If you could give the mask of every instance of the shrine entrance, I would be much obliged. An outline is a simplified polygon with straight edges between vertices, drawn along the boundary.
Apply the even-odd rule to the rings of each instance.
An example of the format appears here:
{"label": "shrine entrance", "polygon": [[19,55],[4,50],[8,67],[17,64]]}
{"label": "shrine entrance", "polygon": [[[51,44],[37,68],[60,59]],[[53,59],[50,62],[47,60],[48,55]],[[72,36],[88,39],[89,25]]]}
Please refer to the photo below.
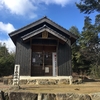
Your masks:
{"label": "shrine entrance", "polygon": [[43,45],[39,45],[37,46],[33,45],[32,48],[32,62],[31,66],[32,64],[31,69],[31,76],[53,76],[55,72],[54,73],[55,69],[53,67],[53,53],[57,52],[56,51],[56,46],[51,46]]}

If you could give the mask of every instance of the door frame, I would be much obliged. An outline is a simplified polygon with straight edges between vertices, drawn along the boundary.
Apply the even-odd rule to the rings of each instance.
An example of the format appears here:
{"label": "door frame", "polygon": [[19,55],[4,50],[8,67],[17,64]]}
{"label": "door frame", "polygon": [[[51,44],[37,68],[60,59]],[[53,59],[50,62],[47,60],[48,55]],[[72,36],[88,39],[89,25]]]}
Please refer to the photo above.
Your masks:
{"label": "door frame", "polygon": [[[32,56],[33,56],[33,52],[43,52],[43,49],[45,47],[45,49],[46,51],[44,51],[44,52],[51,52],[51,56],[52,56],[51,58],[52,62],[51,62],[51,67],[49,66],[49,71],[51,70],[52,71],[51,73],[52,73],[52,75],[49,75],[49,76],[56,76],[56,68],[53,68],[53,66],[55,67],[55,65],[53,65],[55,63],[55,60],[53,64],[53,60],[54,58],[53,58],[53,54],[58,54],[56,53],[57,46],[56,45],[50,45],[50,46],[47,46],[47,45],[32,45],[32,56],[31,56],[31,59],[32,59],[31,61],[31,76],[38,76],[33,74],[34,73],[34,71],[32,71],[32,67],[34,67],[33,64],[32,64],[33,62],[32,61],[33,60],[33,57]],[[43,76],[48,76],[48,74],[45,74],[45,67],[48,67],[44,65],[44,69],[43,70],[41,70],[41,72],[43,71],[44,73]],[[56,60],[56,63],[57,63],[57,60]],[[54,49],[52,50],[52,48]],[[57,58],[56,58],[57,59]],[[57,64],[56,64],[57,65]],[[34,69],[34,68],[33,68]],[[44,70],[44,71],[43,70]],[[54,71],[55,70],[55,71]]]}

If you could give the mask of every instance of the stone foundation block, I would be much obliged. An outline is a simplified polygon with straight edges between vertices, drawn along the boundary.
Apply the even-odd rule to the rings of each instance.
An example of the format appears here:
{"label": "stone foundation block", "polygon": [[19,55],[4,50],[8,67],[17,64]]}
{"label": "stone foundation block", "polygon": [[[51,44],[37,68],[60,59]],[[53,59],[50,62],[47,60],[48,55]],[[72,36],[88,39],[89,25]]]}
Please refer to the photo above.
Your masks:
{"label": "stone foundation block", "polygon": [[4,100],[4,96],[2,95],[4,95],[3,91],[0,90],[0,100]]}
{"label": "stone foundation block", "polygon": [[21,92],[11,92],[9,95],[9,100],[37,100],[38,94],[33,93]]}
{"label": "stone foundation block", "polygon": [[100,93],[94,93],[90,94],[90,95],[92,99],[93,100],[100,100]]}
{"label": "stone foundation block", "polygon": [[60,79],[58,83],[59,84],[69,84],[69,80],[67,79]]}
{"label": "stone foundation block", "polygon": [[27,84],[27,80],[20,80],[19,84],[21,85],[26,84]]}
{"label": "stone foundation block", "polygon": [[6,85],[8,85],[8,79],[3,79],[3,83]]}
{"label": "stone foundation block", "polygon": [[68,93],[66,94],[57,94],[57,99],[55,100],[91,100],[90,96],[89,95],[79,94],[72,93]]}
{"label": "stone foundation block", "polygon": [[49,79],[48,82],[49,85],[56,85],[57,84],[57,80],[51,79]]}
{"label": "stone foundation block", "polygon": [[36,84],[36,80],[27,80],[27,84]]}

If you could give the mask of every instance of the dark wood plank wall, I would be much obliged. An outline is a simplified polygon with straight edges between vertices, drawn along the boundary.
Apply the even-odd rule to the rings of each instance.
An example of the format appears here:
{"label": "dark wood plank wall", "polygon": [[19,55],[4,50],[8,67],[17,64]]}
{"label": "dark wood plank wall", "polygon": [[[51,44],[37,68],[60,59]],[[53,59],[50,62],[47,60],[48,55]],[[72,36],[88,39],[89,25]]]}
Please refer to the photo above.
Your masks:
{"label": "dark wood plank wall", "polygon": [[71,52],[70,39],[69,42],[64,44],[59,43],[58,48],[58,54],[57,52],[58,58],[58,76],[70,76],[72,71],[71,64]]}
{"label": "dark wood plank wall", "polygon": [[[20,75],[27,76],[31,76],[31,49],[30,44],[23,43],[20,38],[17,42],[16,47],[17,45],[16,50],[16,57],[15,64],[20,64],[21,68],[20,69]],[[63,44],[59,42],[57,53],[58,57],[58,76],[70,76],[72,72],[71,63],[71,52],[70,39],[68,43],[65,43]]]}
{"label": "dark wood plank wall", "polygon": [[71,66],[72,61],[71,63],[72,58],[71,45],[71,40],[68,40],[68,45],[66,46],[68,46],[67,50],[69,51],[68,54],[68,56],[69,60],[67,61],[69,69],[69,75],[72,75],[72,64]]}
{"label": "dark wood plank wall", "polygon": [[23,76],[29,75],[30,77],[31,73],[31,49],[30,44],[24,44],[21,40],[20,38],[17,42],[16,49],[16,57],[15,64],[20,64],[20,75],[24,75]]}

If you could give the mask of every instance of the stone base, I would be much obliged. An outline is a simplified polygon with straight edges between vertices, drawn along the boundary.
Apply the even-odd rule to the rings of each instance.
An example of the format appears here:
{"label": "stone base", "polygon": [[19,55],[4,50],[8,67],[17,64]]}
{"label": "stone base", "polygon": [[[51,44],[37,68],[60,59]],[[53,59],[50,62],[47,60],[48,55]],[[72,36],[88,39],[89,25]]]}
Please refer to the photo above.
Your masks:
{"label": "stone base", "polygon": [[31,80],[26,79],[28,80],[20,80],[20,84],[19,82],[20,85],[28,84],[41,85],[52,85],[65,84],[69,84],[69,80],[67,79],[60,79],[62,80],[54,79],[32,79],[34,80],[30,79]]}
{"label": "stone base", "polygon": [[10,88],[10,89],[15,90],[19,90],[20,88],[20,86],[18,85],[12,85]]}
{"label": "stone base", "polygon": [[[72,84],[72,76],[64,76],[50,77],[36,77],[24,76],[20,76],[19,86],[20,85],[30,84],[39,85],[52,85],[65,84]],[[4,79],[3,82],[4,84],[9,85],[13,85],[13,79]]]}
{"label": "stone base", "polygon": [[69,93],[56,93],[58,94],[52,93],[37,93],[23,92],[10,92],[8,96],[8,99],[2,99],[5,100],[100,100],[100,93],[88,94],[83,94]]}
{"label": "stone base", "polygon": [[64,76],[50,77],[35,77],[25,76],[21,76],[20,79],[20,85],[24,84],[28,84],[41,85],[51,85],[64,84],[72,84],[72,76]]}
{"label": "stone base", "polygon": [[4,100],[4,95],[3,97],[4,92],[2,91],[0,91],[0,100]]}

